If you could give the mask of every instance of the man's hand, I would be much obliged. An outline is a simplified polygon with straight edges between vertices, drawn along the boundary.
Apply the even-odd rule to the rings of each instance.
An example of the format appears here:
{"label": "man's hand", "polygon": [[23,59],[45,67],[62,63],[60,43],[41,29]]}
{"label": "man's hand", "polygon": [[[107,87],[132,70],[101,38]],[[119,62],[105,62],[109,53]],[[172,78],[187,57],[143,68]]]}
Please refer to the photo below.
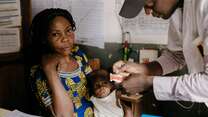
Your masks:
{"label": "man's hand", "polygon": [[148,70],[145,64],[138,64],[133,62],[129,62],[119,61],[115,63],[114,63],[113,67],[113,71],[116,73],[124,72],[131,73],[137,73],[144,74],[148,74]]}
{"label": "man's hand", "polygon": [[151,88],[153,84],[153,78],[152,76],[148,76],[143,74],[132,74],[124,80],[121,84],[126,91],[127,93],[134,94],[142,92],[147,90]]}

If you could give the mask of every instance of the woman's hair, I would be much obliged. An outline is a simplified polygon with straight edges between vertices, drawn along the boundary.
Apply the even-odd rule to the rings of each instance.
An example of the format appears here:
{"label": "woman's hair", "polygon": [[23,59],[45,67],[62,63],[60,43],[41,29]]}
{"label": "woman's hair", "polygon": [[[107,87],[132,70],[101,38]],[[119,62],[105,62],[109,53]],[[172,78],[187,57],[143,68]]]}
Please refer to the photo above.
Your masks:
{"label": "woman's hair", "polygon": [[110,83],[111,83],[110,80],[110,76],[109,72],[103,69],[98,69],[100,70],[96,70],[90,73],[87,77],[87,82],[90,94],[90,95],[94,95],[94,84],[99,81],[106,81]]}
{"label": "woman's hair", "polygon": [[46,9],[37,14],[33,19],[30,31],[30,43],[32,51],[33,61],[36,61],[36,63],[40,63],[40,62],[42,55],[50,53],[54,52],[53,51],[53,50],[49,44],[48,39],[49,28],[52,21],[58,16],[62,16],[67,19],[70,23],[73,31],[77,30],[76,29],[75,23],[72,16],[67,10],[58,8],[49,8],[51,9]]}

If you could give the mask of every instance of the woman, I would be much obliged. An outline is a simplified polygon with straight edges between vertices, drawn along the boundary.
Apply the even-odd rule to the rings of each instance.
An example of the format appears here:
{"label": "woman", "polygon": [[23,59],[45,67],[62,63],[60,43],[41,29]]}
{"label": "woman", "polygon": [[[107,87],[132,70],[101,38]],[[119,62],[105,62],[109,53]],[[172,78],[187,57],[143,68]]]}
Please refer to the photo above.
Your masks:
{"label": "woman", "polygon": [[37,65],[32,67],[31,72],[32,88],[36,96],[40,102],[44,106],[46,110],[50,110],[53,116],[70,117],[75,115],[77,117],[92,117],[93,115],[92,104],[89,98],[88,89],[87,91],[86,84],[87,86],[86,76],[91,72],[91,68],[89,67],[87,58],[85,54],[76,46],[74,46],[74,42],[75,36],[74,32],[76,28],[75,23],[71,15],[67,10],[51,8],[44,10],[35,16],[32,23],[31,30],[31,36],[33,52],[34,60]]}

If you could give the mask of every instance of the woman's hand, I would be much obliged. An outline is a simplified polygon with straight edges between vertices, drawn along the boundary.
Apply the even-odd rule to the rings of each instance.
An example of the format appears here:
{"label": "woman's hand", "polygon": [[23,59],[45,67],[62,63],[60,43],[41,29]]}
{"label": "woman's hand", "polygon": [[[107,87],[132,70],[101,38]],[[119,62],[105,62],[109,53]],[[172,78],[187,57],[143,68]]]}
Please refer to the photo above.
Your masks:
{"label": "woman's hand", "polygon": [[47,78],[54,76],[54,75],[57,76],[57,70],[60,59],[60,57],[59,56],[54,54],[49,54],[51,55],[46,55],[42,57],[42,67],[44,71],[45,75],[46,73]]}

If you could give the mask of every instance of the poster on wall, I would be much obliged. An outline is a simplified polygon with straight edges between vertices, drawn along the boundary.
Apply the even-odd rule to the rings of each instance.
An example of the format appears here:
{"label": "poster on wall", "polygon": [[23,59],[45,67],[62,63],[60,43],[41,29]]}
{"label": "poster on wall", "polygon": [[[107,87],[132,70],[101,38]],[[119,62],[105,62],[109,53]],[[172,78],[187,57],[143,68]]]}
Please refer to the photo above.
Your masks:
{"label": "poster on wall", "polygon": [[96,46],[100,48],[104,48],[104,0],[72,0],[72,13],[77,25],[76,24],[77,28],[76,34],[77,38],[77,42],[81,44],[92,46]]}
{"label": "poster on wall", "polygon": [[122,35],[126,32],[130,32],[130,43],[154,44],[162,44],[167,45],[168,25],[169,27],[168,21],[150,16],[145,15],[144,11],[141,11],[137,17],[131,19],[121,18],[118,14],[123,4],[124,0],[32,0],[32,14],[33,16],[42,10],[46,8],[63,8],[69,10],[72,14],[75,20],[77,26],[76,35],[76,43],[95,47],[104,48],[104,43],[122,43]]}
{"label": "poster on wall", "polygon": [[[118,15],[118,17],[119,22],[121,26],[123,34],[125,32],[129,32],[131,36],[131,38],[130,43],[134,43],[153,44],[167,44],[168,32],[169,21],[168,20],[164,20],[160,18],[157,18],[153,17],[150,15],[147,16],[144,11],[143,9],[135,18],[128,19],[126,18],[122,18],[122,17]],[[124,0],[116,0],[116,10],[117,14],[119,14],[119,12],[123,4]]]}
{"label": "poster on wall", "polygon": [[0,54],[5,54],[19,52],[21,48],[21,43],[20,32],[20,28],[16,27],[17,28],[0,28]]}

